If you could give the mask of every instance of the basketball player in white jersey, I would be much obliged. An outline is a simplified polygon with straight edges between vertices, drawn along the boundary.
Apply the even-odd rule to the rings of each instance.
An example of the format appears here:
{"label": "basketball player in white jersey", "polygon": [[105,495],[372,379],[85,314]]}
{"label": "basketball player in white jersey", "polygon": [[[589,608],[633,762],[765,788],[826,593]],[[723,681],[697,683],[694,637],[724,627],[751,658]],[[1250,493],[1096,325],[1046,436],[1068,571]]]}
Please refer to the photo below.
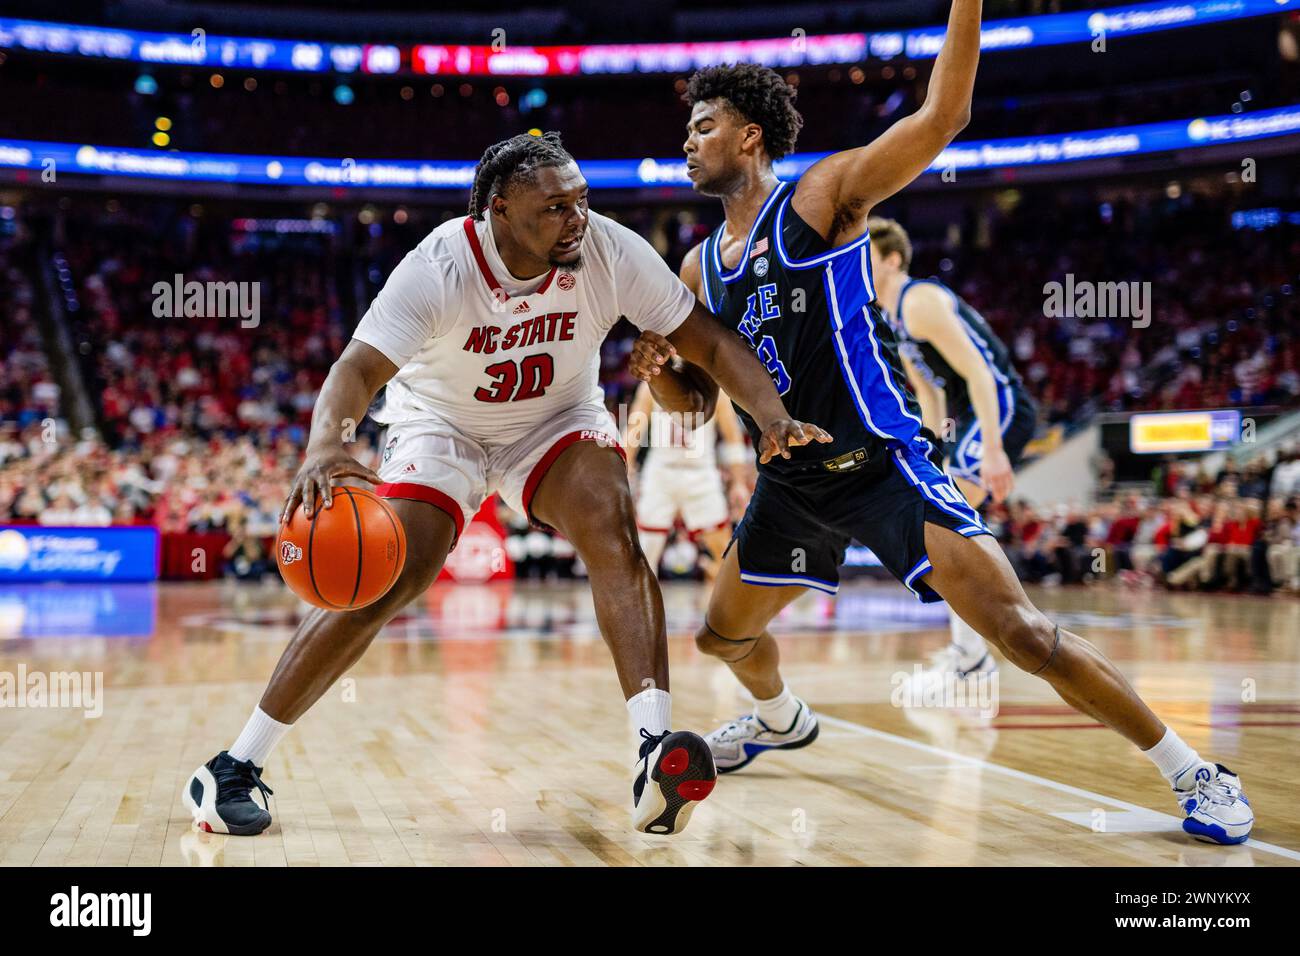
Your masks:
{"label": "basketball player in white jersey", "polygon": [[[760,457],[787,456],[791,446],[830,439],[822,430],[790,420],[769,376],[739,338],[722,330],[643,238],[587,208],[587,182],[555,133],[540,137],[518,136],[487,149],[476,172],[468,217],[444,222],[397,266],[332,369],[317,399],[306,456],[281,515],[286,522],[300,503],[309,518],[332,505],[332,482],[350,475],[374,482],[403,522],[409,550],[401,576],[384,598],[364,608],[340,612],[314,609],[305,615],[250,720],[234,743],[193,773],[182,796],[200,829],[231,834],[257,834],[272,823],[261,771],[271,750],[299,717],[361,656],[384,624],[431,585],[465,524],[494,492],[536,523],[565,534],[589,571],[598,622],[613,656],[633,729],[642,736],[633,786],[633,825],[642,832],[677,833],[717,779],[714,764],[702,737],[671,730],[667,647],[661,594],[637,542],[625,461],[597,379],[600,345],[619,317],[668,337],[686,359],[710,372],[762,425]],[[376,420],[389,426],[378,475],[357,463],[344,443],[384,385],[388,393]],[[262,792],[262,807],[250,796],[254,787]],[[592,769],[570,768],[585,781]]]}
{"label": "basketball player in white jersey", "polygon": [[[637,526],[643,551],[651,568],[657,571],[668,536],[679,516],[687,532],[705,545],[717,568],[730,537],[730,500],[747,496],[746,474],[748,454],[740,424],[726,395],[719,395],[714,418],[700,422],[699,415],[664,411],[654,401],[648,385],[640,383],[630,408],[624,442],[629,450],[629,474],[636,475],[636,451],[649,429],[649,445],[637,479]],[[719,477],[719,465],[726,473],[725,486]]]}

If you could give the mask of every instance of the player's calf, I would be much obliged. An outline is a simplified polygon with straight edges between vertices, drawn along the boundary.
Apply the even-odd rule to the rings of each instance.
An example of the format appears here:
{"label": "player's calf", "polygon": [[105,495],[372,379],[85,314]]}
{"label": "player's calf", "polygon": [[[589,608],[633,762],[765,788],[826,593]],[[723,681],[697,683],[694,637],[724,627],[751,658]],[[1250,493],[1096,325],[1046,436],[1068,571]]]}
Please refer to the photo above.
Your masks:
{"label": "player's calf", "polygon": [[1111,727],[1139,746],[1170,784],[1184,813],[1183,830],[1200,841],[1224,844],[1244,843],[1253,828],[1254,814],[1237,776],[1222,766],[1205,760],[1158,721],[1113,665],[1093,644],[1056,626],[1032,606],[1016,604],[1000,611],[985,636],[1022,670],[1046,679],[1067,704]]}
{"label": "player's calf", "polygon": [[695,636],[698,649],[727,663],[754,696],[754,711],[721,726],[705,737],[719,773],[733,772],[747,766],[761,753],[771,750],[794,750],[808,746],[817,739],[819,727],[815,714],[805,702],[792,694],[780,678],[774,639],[765,631],[753,638],[729,638],[716,630],[706,621]]}

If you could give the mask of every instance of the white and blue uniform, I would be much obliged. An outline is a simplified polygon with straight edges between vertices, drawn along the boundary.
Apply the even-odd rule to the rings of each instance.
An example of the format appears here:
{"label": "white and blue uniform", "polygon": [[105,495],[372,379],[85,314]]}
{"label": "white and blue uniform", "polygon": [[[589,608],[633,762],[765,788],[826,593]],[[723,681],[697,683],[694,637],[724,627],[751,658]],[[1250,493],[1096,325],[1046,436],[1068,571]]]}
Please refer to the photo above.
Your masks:
{"label": "white and blue uniform", "polygon": [[900,292],[893,324],[900,350],[926,379],[945,394],[947,416],[955,421],[956,428],[946,448],[949,474],[978,482],[982,457],[982,438],[980,424],[970,400],[967,384],[930,342],[916,339],[908,331],[904,320],[907,292],[921,284],[935,285],[952,300],[954,310],[964,330],[988,366],[995,383],[999,406],[999,423],[1005,451],[1013,466],[1017,464],[1036,427],[1037,407],[1011,362],[1009,351],[978,312],[937,279],[909,279]]}

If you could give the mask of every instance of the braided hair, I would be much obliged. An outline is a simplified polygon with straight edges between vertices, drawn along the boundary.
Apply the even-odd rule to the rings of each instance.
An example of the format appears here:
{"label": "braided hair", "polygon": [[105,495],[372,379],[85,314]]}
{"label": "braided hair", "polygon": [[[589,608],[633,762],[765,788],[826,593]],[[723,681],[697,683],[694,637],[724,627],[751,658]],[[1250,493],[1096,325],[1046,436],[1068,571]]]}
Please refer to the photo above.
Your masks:
{"label": "braided hair", "polygon": [[502,193],[513,182],[531,182],[538,168],[566,165],[574,160],[562,145],[560,133],[551,131],[539,137],[528,134],[521,134],[487,147],[476,168],[469,203],[469,215],[476,220],[481,220],[492,195]]}

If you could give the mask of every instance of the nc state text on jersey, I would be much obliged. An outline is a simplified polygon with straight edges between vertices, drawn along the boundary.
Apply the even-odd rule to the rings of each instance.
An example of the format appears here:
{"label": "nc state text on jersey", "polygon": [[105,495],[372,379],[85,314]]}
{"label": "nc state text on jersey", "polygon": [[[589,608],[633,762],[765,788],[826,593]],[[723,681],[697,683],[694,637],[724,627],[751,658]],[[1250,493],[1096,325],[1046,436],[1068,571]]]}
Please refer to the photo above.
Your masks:
{"label": "nc state text on jersey", "polygon": [[494,326],[479,326],[472,329],[463,349],[472,352],[489,354],[518,347],[527,347],[543,342],[573,340],[575,333],[575,319],[578,312],[552,312],[525,320],[504,330]]}

